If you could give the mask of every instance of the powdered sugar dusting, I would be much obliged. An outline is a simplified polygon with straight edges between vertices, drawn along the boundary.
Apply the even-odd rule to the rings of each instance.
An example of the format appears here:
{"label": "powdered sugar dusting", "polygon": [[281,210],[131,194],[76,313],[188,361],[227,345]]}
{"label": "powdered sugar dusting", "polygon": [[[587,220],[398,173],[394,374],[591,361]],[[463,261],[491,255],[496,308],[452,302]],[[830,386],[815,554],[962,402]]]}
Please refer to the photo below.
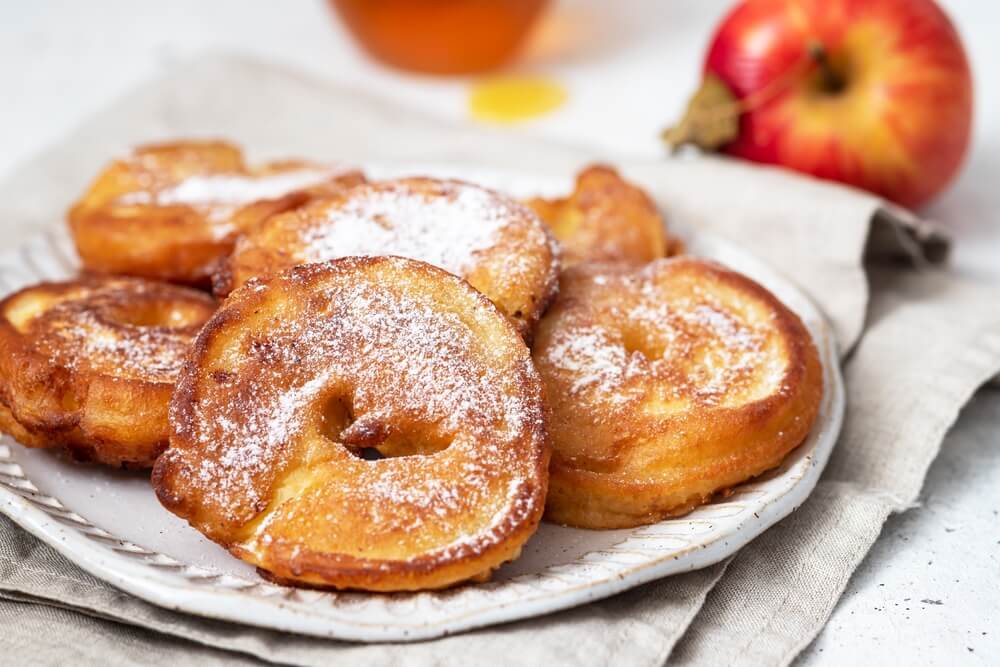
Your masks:
{"label": "powdered sugar dusting", "polygon": [[[120,379],[131,379],[149,382],[170,383],[176,378],[191,343],[200,325],[215,309],[209,297],[186,289],[127,279],[115,279],[79,290],[76,296],[60,301],[32,321],[29,332],[36,350],[48,356],[53,366],[76,371],[94,372]],[[128,309],[150,304],[154,307],[170,308],[172,302],[185,307],[194,318],[179,326],[138,326],[122,320]]]}
{"label": "powdered sugar dusting", "polygon": [[276,199],[293,192],[315,186],[338,175],[342,170],[309,168],[285,171],[265,175],[241,174],[216,174],[191,176],[173,185],[157,191],[138,191],[125,194],[118,199],[118,203],[128,205],[146,205],[153,204],[163,206],[179,205],[202,206],[220,205],[236,207],[263,200]]}
{"label": "powdered sugar dusting", "polygon": [[499,230],[523,216],[514,203],[476,186],[454,182],[440,182],[431,193],[404,185],[360,189],[341,206],[330,209],[322,224],[305,227],[301,237],[301,258],[306,261],[320,261],[346,256],[373,256],[390,254],[421,260],[459,275],[464,274],[474,261],[476,253],[494,246]]}
{"label": "powdered sugar dusting", "polygon": [[657,281],[654,268],[633,273],[623,272],[598,273],[579,279],[561,295],[573,304],[558,314],[560,319],[545,347],[535,351],[543,370],[570,394],[614,406],[653,399],[678,407],[691,400],[707,406],[754,400],[778,389],[786,370],[782,355],[774,353],[774,333],[769,321],[755,321],[708,289],[695,285],[675,292]]}
{"label": "powdered sugar dusting", "polygon": [[64,327],[52,331],[49,340],[50,344],[57,338],[59,345],[52,345],[52,359],[61,365],[81,370],[100,369],[120,378],[144,379],[148,381],[171,382],[180,370],[188,346],[193,338],[193,334],[182,335],[168,330],[136,329],[123,336],[120,329],[110,327],[90,312],[82,312]]}
{"label": "powdered sugar dusting", "polygon": [[559,335],[546,355],[556,367],[572,376],[570,387],[570,393],[578,394],[586,390],[595,390],[606,392],[621,385],[625,375],[627,353],[623,345],[617,345],[607,330],[599,327],[583,327],[568,335]]}
{"label": "powdered sugar dusting", "polygon": [[[496,330],[497,314],[480,303],[464,314],[434,304],[461,284],[454,280],[430,293],[379,285],[394,280],[392,271],[379,279],[331,281],[308,289],[310,307],[292,317],[274,317],[263,331],[244,331],[239,351],[230,357],[233,366],[202,379],[190,426],[194,447],[172,454],[189,458],[193,484],[210,507],[232,521],[248,522],[268,503],[271,480],[295,452],[311,451],[328,465],[329,476],[349,475],[350,483],[325,482],[270,512],[246,545],[252,550],[283,542],[283,527],[302,523],[306,546],[314,549],[360,520],[367,535],[385,550],[398,542],[400,552],[425,543],[428,550],[476,549],[491,543],[511,521],[522,521],[538,508],[531,492],[537,490],[543,413],[536,375],[527,352],[515,339],[494,348],[476,334],[480,327]],[[438,442],[447,448],[430,455],[361,461],[344,447],[374,447],[394,442]],[[309,265],[275,284],[259,283],[241,293],[268,304],[297,290],[293,283],[309,284],[324,265]],[[350,417],[334,434],[318,437],[314,418],[333,397],[349,407]],[[475,530],[449,536],[445,527],[478,512],[489,514]],[[402,272],[413,264],[399,258],[382,261]]]}

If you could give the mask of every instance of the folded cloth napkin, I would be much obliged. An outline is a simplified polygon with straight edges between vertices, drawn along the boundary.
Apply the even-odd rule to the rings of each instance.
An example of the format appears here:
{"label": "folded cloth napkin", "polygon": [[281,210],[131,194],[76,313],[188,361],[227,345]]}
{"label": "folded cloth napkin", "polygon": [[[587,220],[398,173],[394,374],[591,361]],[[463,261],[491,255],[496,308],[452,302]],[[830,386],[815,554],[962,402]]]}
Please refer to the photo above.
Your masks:
{"label": "folded cloth napkin", "polygon": [[[866,194],[782,172],[708,157],[636,163],[496,131],[452,126],[361,94],[271,66],[223,56],[189,63],[127,95],[58,144],[16,169],[0,188],[0,205],[8,244],[56,221],[109,156],[135,143],[182,136],[225,136],[246,144],[255,158],[289,155],[350,161],[453,162],[512,168],[566,177],[588,160],[604,158],[647,187],[673,221],[727,236],[775,266],[809,293],[832,322],[846,360],[848,411],[844,431],[820,484],[805,504],[726,563],[652,583],[606,600],[552,615],[416,644],[361,645],[307,638],[183,615],[142,602],[84,573],[6,519],[0,518],[0,610],[13,646],[47,661],[166,664],[195,659],[209,663],[258,659],[305,666],[356,660],[375,665],[416,664],[661,664],[666,660],[696,664],[788,664],[819,632],[855,568],[876,539],[887,516],[912,506],[943,436],[975,389],[1000,369],[1000,315],[997,290],[963,282],[929,265],[943,258],[948,242],[930,226]],[[892,254],[910,258],[906,264],[891,260]]]}

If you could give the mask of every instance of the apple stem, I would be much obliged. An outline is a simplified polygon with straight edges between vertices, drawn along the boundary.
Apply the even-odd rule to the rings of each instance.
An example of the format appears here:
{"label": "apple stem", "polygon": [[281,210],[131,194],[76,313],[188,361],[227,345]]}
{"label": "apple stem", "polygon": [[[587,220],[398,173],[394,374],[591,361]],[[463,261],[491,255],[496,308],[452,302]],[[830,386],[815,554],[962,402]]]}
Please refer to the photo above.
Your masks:
{"label": "apple stem", "polygon": [[830,62],[828,53],[823,44],[817,41],[810,41],[807,47],[808,54],[819,70],[823,80],[824,87],[827,91],[835,93],[843,90],[846,84],[843,78],[835,71]]}
{"label": "apple stem", "polygon": [[677,152],[683,145],[693,144],[705,150],[716,150],[735,139],[739,133],[739,117],[767,103],[810,72],[814,67],[820,70],[825,90],[836,93],[844,89],[846,83],[830,63],[827,51],[820,42],[813,40],[808,43],[806,52],[797,63],[759,89],[739,100],[722,79],[710,73],[705,75],[701,85],[690,101],[683,117],[677,124],[666,129],[660,135],[672,152]]}

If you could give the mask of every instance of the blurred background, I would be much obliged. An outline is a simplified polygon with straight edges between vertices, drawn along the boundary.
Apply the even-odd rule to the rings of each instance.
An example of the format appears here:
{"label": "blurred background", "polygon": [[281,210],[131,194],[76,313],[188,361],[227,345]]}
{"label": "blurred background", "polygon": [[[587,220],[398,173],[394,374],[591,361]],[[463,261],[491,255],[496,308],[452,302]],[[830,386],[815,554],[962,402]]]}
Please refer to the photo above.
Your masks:
{"label": "blurred background", "polygon": [[[733,0],[552,0],[534,23],[537,1],[514,0],[504,3],[522,13],[523,25],[533,24],[514,58],[490,74],[427,75],[381,65],[362,49],[326,0],[251,1],[241,0],[176,0],[165,2],[51,0],[37,3],[7,1],[0,8],[0,178],[28,155],[59,139],[82,120],[136,84],[207,51],[243,54],[288,66],[396,101],[399,105],[460,123],[499,123],[504,131],[596,148],[612,159],[658,159],[666,154],[658,133],[679,117],[700,80],[706,45]],[[960,651],[965,658],[970,629],[1000,615],[996,589],[982,586],[983,577],[967,577],[966,553],[979,552],[977,563],[1000,561],[1000,496],[989,471],[996,468],[995,453],[951,451],[947,447],[928,478],[925,510],[891,518],[879,543],[851,583],[826,630],[805,655],[803,660],[902,660],[907,654],[917,662],[950,664]],[[1000,4],[979,0],[941,0],[962,37],[975,79],[975,123],[971,152],[957,181],[920,213],[943,224],[956,238],[954,270],[1000,284],[1000,78],[994,70],[1000,63]],[[497,75],[510,76],[531,94],[526,118],[512,122],[507,93],[495,87]],[[365,32],[365,0],[344,0],[342,9],[357,31]],[[411,15],[384,30],[430,30]],[[484,65],[502,45],[480,43]],[[439,62],[422,62],[421,67],[447,67]],[[981,400],[968,410],[986,410]],[[945,598],[949,604],[920,604]]]}

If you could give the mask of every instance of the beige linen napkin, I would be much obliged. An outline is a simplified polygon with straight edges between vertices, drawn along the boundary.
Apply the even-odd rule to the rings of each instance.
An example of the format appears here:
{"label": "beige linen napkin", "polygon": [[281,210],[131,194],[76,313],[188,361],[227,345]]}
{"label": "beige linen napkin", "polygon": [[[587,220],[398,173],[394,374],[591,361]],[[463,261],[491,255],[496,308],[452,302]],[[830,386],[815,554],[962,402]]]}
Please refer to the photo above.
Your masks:
{"label": "beige linen napkin", "polygon": [[[186,616],[146,604],[87,575],[2,518],[0,525],[0,616],[30,619],[16,631],[16,644],[35,651],[46,645],[46,661],[78,659],[172,665],[180,658],[220,661],[223,649],[291,665],[362,661],[369,664],[626,664],[657,665],[667,659],[698,664],[786,664],[819,632],[852,572],[877,537],[886,515],[911,506],[945,432],[973,390],[1000,368],[1000,316],[997,291],[960,282],[941,271],[885,264],[887,254],[907,254],[914,259],[941,259],[947,244],[930,227],[866,195],[781,172],[723,160],[700,158],[617,164],[650,190],[674,221],[726,235],[768,261],[804,288],[831,319],[845,354],[853,348],[846,370],[849,407],[845,430],[819,488],[800,510],[745,548],[729,563],[662,580],[604,601],[557,614],[419,644],[369,646],[310,639]],[[110,155],[138,142],[181,136],[228,136],[246,144],[255,157],[291,155],[352,161],[461,162],[566,176],[594,156],[582,150],[515,137],[500,131],[457,128],[374,99],[273,67],[227,58],[205,58],[135,91],[14,172],[0,190],[5,242],[12,243],[43,226],[58,223],[64,209]],[[871,297],[863,262],[865,250],[881,268],[872,276]],[[50,642],[53,632],[65,638],[67,646]],[[30,603],[59,607],[43,612]],[[139,627],[116,627],[112,619]]]}

